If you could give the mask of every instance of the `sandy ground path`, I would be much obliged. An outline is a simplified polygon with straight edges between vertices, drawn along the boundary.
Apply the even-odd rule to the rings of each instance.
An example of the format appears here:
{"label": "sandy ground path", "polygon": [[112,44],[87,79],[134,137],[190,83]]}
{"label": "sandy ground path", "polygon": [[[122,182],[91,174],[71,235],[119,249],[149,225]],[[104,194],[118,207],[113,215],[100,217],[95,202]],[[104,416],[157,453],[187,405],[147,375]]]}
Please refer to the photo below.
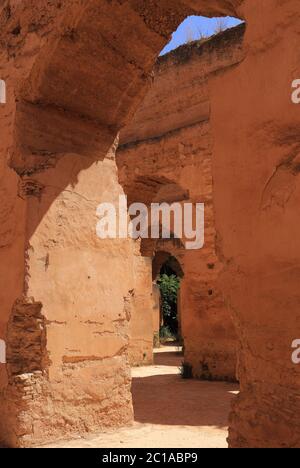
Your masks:
{"label": "sandy ground path", "polygon": [[93,435],[49,445],[46,447],[76,448],[226,448],[227,429],[231,400],[238,391],[237,385],[227,383],[205,382],[194,380],[182,380],[179,373],[179,367],[182,361],[182,357],[177,348],[168,347],[155,352],[155,364],[151,366],[132,369],[133,382],[132,386],[135,420],[132,426],[112,431],[106,431],[97,435]]}

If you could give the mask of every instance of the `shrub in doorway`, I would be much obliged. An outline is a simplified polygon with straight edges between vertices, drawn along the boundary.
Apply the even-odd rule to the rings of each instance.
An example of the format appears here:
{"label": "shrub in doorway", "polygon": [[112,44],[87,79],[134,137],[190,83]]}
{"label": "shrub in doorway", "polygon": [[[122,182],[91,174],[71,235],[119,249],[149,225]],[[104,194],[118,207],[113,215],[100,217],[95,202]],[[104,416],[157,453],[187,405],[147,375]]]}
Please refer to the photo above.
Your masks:
{"label": "shrub in doorway", "polygon": [[180,369],[181,377],[184,379],[192,379],[193,377],[193,366],[186,362],[183,362],[181,367]]}
{"label": "shrub in doorway", "polygon": [[178,292],[180,285],[180,278],[173,274],[170,275],[166,274],[161,274],[157,282],[160,288],[162,304],[161,303],[163,319],[164,328],[169,328],[173,336],[177,337],[178,329],[177,304]]}

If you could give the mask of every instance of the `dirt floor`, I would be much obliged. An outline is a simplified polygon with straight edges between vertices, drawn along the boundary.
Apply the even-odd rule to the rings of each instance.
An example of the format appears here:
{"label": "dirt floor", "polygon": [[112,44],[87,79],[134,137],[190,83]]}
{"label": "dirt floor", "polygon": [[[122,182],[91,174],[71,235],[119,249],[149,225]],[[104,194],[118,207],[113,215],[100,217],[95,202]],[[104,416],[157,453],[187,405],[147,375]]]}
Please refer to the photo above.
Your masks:
{"label": "dirt floor", "polygon": [[132,369],[133,382],[132,386],[135,421],[132,426],[72,440],[49,445],[48,447],[73,448],[227,448],[227,426],[231,400],[238,391],[238,386],[230,383],[205,382],[194,380],[185,380],[181,379],[179,367],[182,361],[182,354],[177,347],[166,347],[155,351],[155,364],[151,366]]}

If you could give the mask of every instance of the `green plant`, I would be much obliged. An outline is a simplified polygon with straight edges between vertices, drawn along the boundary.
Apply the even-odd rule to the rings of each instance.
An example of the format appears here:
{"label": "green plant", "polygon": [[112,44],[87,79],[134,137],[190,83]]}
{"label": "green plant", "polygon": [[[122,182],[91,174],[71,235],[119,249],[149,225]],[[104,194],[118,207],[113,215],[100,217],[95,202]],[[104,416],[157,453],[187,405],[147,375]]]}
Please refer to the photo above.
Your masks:
{"label": "green plant", "polygon": [[175,275],[171,275],[163,274],[159,277],[158,282],[159,286],[163,296],[176,303],[177,301],[177,297],[178,291],[180,287],[180,279]]}
{"label": "green plant", "polygon": [[162,313],[164,321],[164,325],[168,326],[173,334],[177,334],[178,327],[177,316],[177,303],[178,291],[180,287],[180,279],[177,275],[172,275],[162,274],[158,279],[157,284],[159,285],[161,296],[161,301]]}
{"label": "green plant", "polygon": [[181,377],[184,379],[192,379],[193,377],[193,366],[186,362],[183,362],[181,367],[180,369]]}
{"label": "green plant", "polygon": [[174,337],[174,335],[168,326],[162,326],[160,329],[160,334],[159,332],[160,340],[163,342],[168,340],[169,339],[173,339]]}

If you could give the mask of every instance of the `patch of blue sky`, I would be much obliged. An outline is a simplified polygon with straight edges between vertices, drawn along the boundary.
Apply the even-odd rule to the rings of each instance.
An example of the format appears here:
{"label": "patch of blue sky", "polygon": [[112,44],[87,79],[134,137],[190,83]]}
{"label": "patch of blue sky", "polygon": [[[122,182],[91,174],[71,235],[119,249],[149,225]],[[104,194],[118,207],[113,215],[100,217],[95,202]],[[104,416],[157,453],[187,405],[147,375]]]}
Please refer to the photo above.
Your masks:
{"label": "patch of blue sky", "polygon": [[174,32],[171,40],[162,51],[160,55],[164,55],[180,46],[184,44],[192,41],[197,40],[203,37],[209,37],[215,34],[220,28],[227,29],[238,25],[242,23],[242,21],[236,18],[229,17],[223,18],[210,18],[198,16],[190,16],[184,20],[175,32]]}

